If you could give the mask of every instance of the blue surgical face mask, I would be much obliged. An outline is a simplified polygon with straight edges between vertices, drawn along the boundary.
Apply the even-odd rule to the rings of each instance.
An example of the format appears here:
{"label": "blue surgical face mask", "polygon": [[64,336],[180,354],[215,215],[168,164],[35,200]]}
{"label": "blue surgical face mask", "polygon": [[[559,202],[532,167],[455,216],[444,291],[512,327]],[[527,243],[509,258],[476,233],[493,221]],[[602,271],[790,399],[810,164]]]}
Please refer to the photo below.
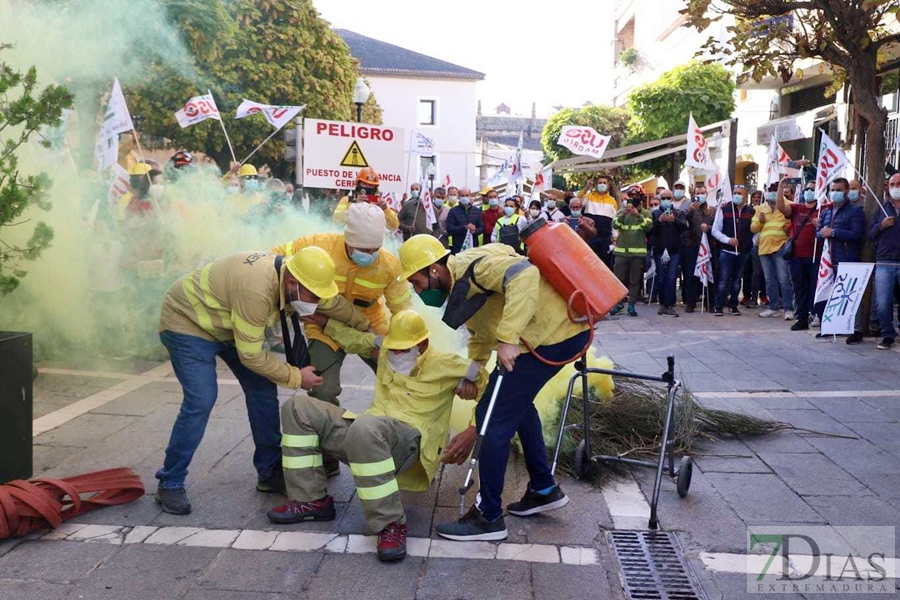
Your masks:
{"label": "blue surgical face mask", "polygon": [[467,196],[465,197],[460,196],[459,201],[460,205],[465,206],[466,206],[470,205],[471,199],[471,198]]}
{"label": "blue surgical face mask", "polygon": [[511,217],[514,213],[515,212],[515,208],[513,207],[507,206],[505,207],[504,208],[504,212],[507,217]]}
{"label": "blue surgical face mask", "polygon": [[498,206],[499,202],[499,198],[489,198],[488,200],[489,206],[494,207]]}
{"label": "blue surgical face mask", "polygon": [[696,194],[695,197],[696,201],[700,203],[701,204],[706,204],[707,200],[707,196],[704,194]]}
{"label": "blue surgical face mask", "polygon": [[770,192],[765,192],[765,200],[769,202],[775,202],[777,197],[777,192],[773,192],[769,191]]}
{"label": "blue surgical face mask", "polygon": [[844,202],[845,198],[845,193],[842,191],[831,191],[829,195],[830,200],[835,204],[840,204]]}
{"label": "blue surgical face mask", "polygon": [[350,255],[351,260],[359,266],[362,267],[367,267],[372,265],[375,261],[377,257],[377,252],[370,254],[357,250],[353,250]]}
{"label": "blue surgical face mask", "polygon": [[260,186],[259,181],[254,179],[248,179],[244,181],[244,186],[247,191],[257,191]]}
{"label": "blue surgical face mask", "polygon": [[815,192],[814,190],[805,190],[803,196],[805,202],[811,202],[815,201],[816,197]]}
{"label": "blue surgical face mask", "polygon": [[667,198],[661,200],[661,204],[660,205],[663,210],[667,210],[671,209],[672,205],[672,200]]}
{"label": "blue surgical face mask", "polygon": [[444,200],[440,198],[433,198],[433,203],[436,208],[441,208],[444,204]]}
{"label": "blue surgical face mask", "polygon": [[596,185],[596,188],[597,192],[602,193],[606,193],[608,189],[608,185],[606,184],[601,183]]}
{"label": "blue surgical face mask", "polygon": [[676,200],[680,200],[684,197],[685,193],[684,191],[685,190],[677,189],[673,191],[673,195],[675,199]]}
{"label": "blue surgical face mask", "polygon": [[859,200],[860,194],[859,190],[849,190],[847,196],[848,200],[852,202]]}
{"label": "blue surgical face mask", "polygon": [[417,199],[419,196],[419,190],[411,190],[411,191],[410,195],[412,199]]}
{"label": "blue surgical face mask", "polygon": [[576,218],[581,217],[582,213],[582,210],[578,209],[577,210],[573,209],[572,211],[571,209],[571,216]]}
{"label": "blue surgical face mask", "polygon": [[738,193],[734,193],[733,196],[733,203],[737,205],[743,204],[744,200],[744,198],[742,194]]}

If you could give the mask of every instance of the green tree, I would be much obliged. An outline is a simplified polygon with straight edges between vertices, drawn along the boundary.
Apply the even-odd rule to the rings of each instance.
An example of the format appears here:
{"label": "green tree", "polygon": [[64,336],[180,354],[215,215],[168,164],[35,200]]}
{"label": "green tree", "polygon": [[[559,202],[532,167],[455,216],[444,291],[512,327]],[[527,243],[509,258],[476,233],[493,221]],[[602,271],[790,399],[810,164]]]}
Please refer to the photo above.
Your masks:
{"label": "green tree", "polygon": [[[698,125],[702,126],[730,118],[735,107],[734,98],[735,83],[730,73],[721,64],[692,62],[663,73],[657,81],[637,87],[627,98],[627,105],[632,113],[627,144],[651,141],[683,133],[687,130],[687,122],[691,112]],[[675,157],[664,157],[644,162],[639,165],[641,169],[651,175],[663,174],[671,179],[673,161],[680,166],[683,153]]]}
{"label": "green tree", "polygon": [[[621,146],[627,134],[629,118],[629,113],[626,109],[601,105],[591,105],[579,109],[567,108],[561,110],[551,116],[543,128],[541,136],[541,143],[545,156],[553,161],[574,157],[571,151],[564,147],[557,144],[562,127],[566,125],[577,125],[591,127],[602,134],[611,136],[609,147],[613,148]],[[582,186],[588,177],[589,173],[567,173],[564,178],[569,186]],[[612,173],[613,177],[625,175],[621,173]]]}
{"label": "green tree", "polygon": [[[22,218],[26,210],[36,208],[48,210],[47,191],[52,182],[44,173],[25,175],[20,170],[17,152],[40,129],[59,125],[64,110],[73,106],[72,97],[65,87],[54,85],[39,89],[37,83],[37,73],[34,67],[23,73],[0,59],[0,296],[10,293],[19,285],[20,279],[26,275],[20,263],[37,259],[53,240],[53,230],[41,220],[30,226],[31,218]],[[30,232],[18,230],[24,227],[34,227]],[[8,49],[9,45],[0,44],[0,51]],[[50,142],[41,142],[46,147]]]}
{"label": "green tree", "polygon": [[[900,42],[897,25],[900,18],[900,4],[895,0],[809,0],[805,1],[769,0],[723,0],[714,4],[709,0],[689,0],[687,8],[682,11],[689,19],[688,24],[702,32],[713,22],[728,16],[732,24],[727,27],[729,38],[727,46],[710,37],[703,48],[712,54],[724,56],[726,64],[741,66],[752,79],[758,82],[767,76],[779,77],[786,83],[796,76],[802,78],[803,73],[799,66],[800,61],[814,59],[829,64],[834,72],[833,92],[849,82],[854,109],[861,118],[856,133],[865,134],[866,180],[873,190],[881,190],[884,175],[886,110],[880,104],[878,74],[879,67],[889,58],[889,47]],[[878,209],[876,199],[867,194],[865,210],[870,220]]]}
{"label": "green tree", "polygon": [[[305,117],[355,121],[352,92],[358,73],[358,67],[344,42],[317,13],[310,0],[227,0],[224,6],[234,28],[226,28],[219,38],[209,32],[221,31],[221,23],[214,8],[222,0],[205,0],[210,12],[200,12],[200,18],[186,19],[172,12],[184,40],[193,54],[195,74],[189,77],[179,74],[180,68],[169,64],[152,64],[147,75],[124,89],[139,130],[148,140],[148,146],[179,147],[208,154],[224,170],[232,159],[220,125],[210,120],[182,130],[172,115],[190,97],[212,89],[239,161],[272,133],[272,127],[261,117],[255,116],[236,121],[232,117],[243,98],[276,105],[306,105]],[[257,164],[268,163],[278,173],[284,149],[282,138],[279,134],[266,144],[251,160]],[[373,94],[364,108],[364,121],[380,123],[381,114]]]}

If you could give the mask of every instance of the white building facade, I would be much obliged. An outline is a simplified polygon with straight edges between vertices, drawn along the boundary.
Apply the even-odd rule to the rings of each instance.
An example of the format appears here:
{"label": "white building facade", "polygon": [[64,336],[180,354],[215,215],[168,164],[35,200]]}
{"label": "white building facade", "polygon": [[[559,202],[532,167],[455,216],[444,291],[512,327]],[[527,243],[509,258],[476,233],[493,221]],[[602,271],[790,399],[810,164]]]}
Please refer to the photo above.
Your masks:
{"label": "white building facade", "polygon": [[[405,133],[404,169],[409,183],[427,179],[428,166],[434,164],[434,186],[444,185],[448,175],[455,186],[477,189],[479,181],[477,169],[476,118],[477,108],[476,83],[484,78],[485,74],[345,30],[337,30],[349,47],[352,56],[359,61],[361,70],[383,112],[383,125],[403,128]],[[410,143],[416,131],[434,141],[434,152],[425,154],[410,153]]]}

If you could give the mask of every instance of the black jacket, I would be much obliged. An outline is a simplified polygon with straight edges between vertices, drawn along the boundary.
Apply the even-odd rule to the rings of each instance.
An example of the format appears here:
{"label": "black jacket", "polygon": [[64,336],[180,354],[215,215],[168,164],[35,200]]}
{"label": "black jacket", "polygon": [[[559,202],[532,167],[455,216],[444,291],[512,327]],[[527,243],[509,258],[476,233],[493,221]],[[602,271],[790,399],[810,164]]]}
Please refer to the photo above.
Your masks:
{"label": "black jacket", "polygon": [[682,234],[687,231],[688,227],[686,216],[683,212],[672,208],[671,212],[675,217],[675,221],[671,222],[660,222],[660,217],[666,213],[660,208],[652,212],[653,220],[653,227],[650,233],[651,235],[653,249],[655,253],[661,253],[666,249],[670,255],[679,253],[682,246]]}

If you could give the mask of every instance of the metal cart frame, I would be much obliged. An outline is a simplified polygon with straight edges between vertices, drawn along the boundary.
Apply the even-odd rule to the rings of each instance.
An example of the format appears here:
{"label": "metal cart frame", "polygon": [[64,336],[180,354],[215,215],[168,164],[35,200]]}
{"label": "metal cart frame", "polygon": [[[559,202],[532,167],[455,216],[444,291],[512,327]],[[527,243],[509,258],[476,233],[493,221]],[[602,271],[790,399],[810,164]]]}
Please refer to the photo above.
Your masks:
{"label": "metal cart frame", "polygon": [[[682,456],[676,469],[674,447],[674,422],[675,398],[682,385],[675,377],[673,356],[667,356],[668,369],[660,377],[623,371],[588,367],[584,357],[575,363],[576,372],[570,379],[564,405],[560,417],[560,425],[553,457],[552,472],[556,471],[563,435],[568,429],[581,429],[585,436],[576,449],[574,468],[577,477],[581,478],[586,474],[592,462],[613,462],[656,469],[656,474],[650,507],[649,529],[655,530],[659,527],[657,509],[659,495],[663,474],[667,473],[676,481],[677,491],[681,498],[687,497],[690,485],[692,472],[692,460],[690,456]],[[623,457],[591,454],[589,432],[589,388],[588,375],[593,373],[653,382],[665,383],[667,387],[667,408],[664,429],[657,462],[634,459]],[[567,425],[566,421],[575,385],[579,378],[582,382],[583,406],[584,422]]]}

